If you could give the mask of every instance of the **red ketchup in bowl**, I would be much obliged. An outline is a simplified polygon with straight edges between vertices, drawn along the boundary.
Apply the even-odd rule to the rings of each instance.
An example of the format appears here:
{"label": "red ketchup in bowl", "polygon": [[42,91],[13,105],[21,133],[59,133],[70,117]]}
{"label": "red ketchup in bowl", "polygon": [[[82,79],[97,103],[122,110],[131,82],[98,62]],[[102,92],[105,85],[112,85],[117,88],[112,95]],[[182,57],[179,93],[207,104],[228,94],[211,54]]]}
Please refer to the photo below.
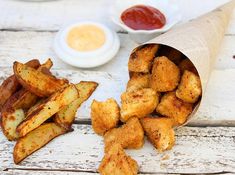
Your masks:
{"label": "red ketchup in bowl", "polygon": [[152,30],[162,28],[166,23],[166,19],[163,13],[157,9],[153,7],[144,5],[136,5],[125,10],[121,15],[121,19],[125,25],[135,30]]}

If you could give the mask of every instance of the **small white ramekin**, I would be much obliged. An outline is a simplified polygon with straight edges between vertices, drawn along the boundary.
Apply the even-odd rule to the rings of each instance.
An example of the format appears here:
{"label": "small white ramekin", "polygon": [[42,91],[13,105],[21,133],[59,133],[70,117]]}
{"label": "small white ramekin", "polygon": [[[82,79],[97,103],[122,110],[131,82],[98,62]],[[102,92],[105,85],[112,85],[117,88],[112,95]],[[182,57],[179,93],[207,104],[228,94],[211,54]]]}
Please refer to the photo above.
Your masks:
{"label": "small white ramekin", "polygon": [[[175,5],[171,3],[168,2],[168,0],[116,0],[113,4],[110,9],[110,13],[112,21],[126,31],[127,31],[130,36],[132,40],[136,41],[138,43],[143,43],[149,40],[154,38],[159,35],[167,31],[181,20],[181,14],[179,8]],[[153,30],[135,30],[129,27],[123,23],[120,17],[123,12],[127,9],[136,5],[148,5],[154,7],[158,9],[165,15],[166,19],[166,23],[162,28]]]}
{"label": "small white ramekin", "polygon": [[[120,47],[120,42],[118,37],[116,33],[104,25],[100,23],[88,21],[84,21],[86,22],[81,22],[75,23],[63,28],[58,32],[56,36],[53,44],[55,53],[57,54],[60,59],[66,63],[76,67],[83,68],[90,68],[99,66],[104,64],[111,60],[116,54],[118,51]],[[104,31],[105,37],[105,43],[99,48],[95,50],[91,51],[78,51],[73,49],[68,45],[66,40],[68,34],[71,29],[78,26],[82,26],[83,25],[94,25],[100,28]]]}

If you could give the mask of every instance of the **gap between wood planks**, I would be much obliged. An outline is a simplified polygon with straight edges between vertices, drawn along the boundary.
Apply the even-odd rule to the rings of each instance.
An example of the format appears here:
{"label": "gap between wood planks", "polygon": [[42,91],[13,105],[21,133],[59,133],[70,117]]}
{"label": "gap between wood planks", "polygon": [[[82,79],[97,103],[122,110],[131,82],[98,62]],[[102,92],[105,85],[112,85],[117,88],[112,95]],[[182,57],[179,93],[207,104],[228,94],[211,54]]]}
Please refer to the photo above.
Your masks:
{"label": "gap between wood planks", "polygon": [[[28,168],[30,169],[24,168],[8,168],[4,170],[3,171],[3,172],[7,172],[13,170],[13,171],[15,170],[19,172],[22,171],[26,171],[35,172],[33,171],[40,172],[46,172],[50,173],[53,172],[58,173],[62,172],[64,173],[68,172],[75,173],[84,173],[95,174],[99,174],[98,172],[88,171],[75,170],[59,169],[38,169]],[[199,174],[197,173],[182,173],[178,174],[172,173],[166,173],[150,172],[139,172],[138,175],[162,175],[166,174],[173,175],[180,175],[180,174],[184,175]],[[227,174],[232,174],[235,172],[222,171],[220,172],[206,173],[202,173],[205,174],[209,175],[212,174],[224,174],[229,175]]]}

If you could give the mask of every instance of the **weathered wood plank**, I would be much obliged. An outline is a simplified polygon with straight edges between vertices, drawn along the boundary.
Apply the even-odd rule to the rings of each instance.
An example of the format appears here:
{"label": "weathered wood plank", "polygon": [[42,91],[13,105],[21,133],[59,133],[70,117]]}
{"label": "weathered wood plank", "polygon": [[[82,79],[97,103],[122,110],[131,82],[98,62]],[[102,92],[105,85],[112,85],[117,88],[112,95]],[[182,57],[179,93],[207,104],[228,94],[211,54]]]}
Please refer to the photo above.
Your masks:
{"label": "weathered wood plank", "polygon": [[[183,127],[176,130],[177,136],[176,145],[172,150],[161,154],[156,151],[147,140],[143,149],[137,150],[127,150],[127,153],[137,161],[140,167],[140,173],[204,173],[235,172],[235,136],[235,127],[209,127],[205,128],[195,127]],[[51,169],[56,170],[82,171],[95,172],[103,156],[103,143],[102,138],[96,135],[92,130],[90,125],[74,125],[74,132],[65,135],[57,138],[43,148],[24,160],[20,165],[15,165],[12,160],[12,150],[15,142],[8,142],[0,133],[0,151],[1,153],[0,162],[2,170],[10,168],[33,169],[43,169],[47,170]]]}
{"label": "weathered wood plank", "polygon": [[[229,126],[235,126],[235,107],[234,109],[235,101],[234,103],[235,95],[234,91],[235,83],[235,69],[229,69],[225,70],[216,70],[212,72],[211,78],[204,99],[202,103],[202,108],[198,112],[193,120],[188,125],[204,126],[208,125]],[[120,104],[120,93],[124,92],[126,83],[128,78],[128,75],[124,73],[120,75],[110,74],[102,72],[88,71],[80,71],[62,70],[56,69],[58,70],[53,70],[54,74],[60,77],[68,78],[71,82],[75,83],[82,80],[86,80],[97,81],[99,84],[99,86],[92,96],[80,107],[77,113],[76,121],[84,121],[90,120],[90,105],[93,99],[102,100],[112,97],[116,99]],[[12,70],[8,68],[2,68],[0,72],[0,82],[5,78],[12,73]]]}
{"label": "weathered wood plank", "polygon": [[[15,1],[1,0],[0,7],[1,9],[0,14],[1,18],[0,23],[0,29],[25,30],[58,30],[62,26],[67,23],[74,21],[85,20],[83,19],[100,21],[106,24],[115,30],[120,30],[120,28],[114,25],[111,21],[109,17],[109,8],[112,2],[107,0],[94,0],[84,1],[72,0],[68,1],[64,0],[47,2],[42,3],[28,2]],[[228,1],[229,0],[207,0],[206,2],[202,1],[188,0],[170,0],[170,2],[178,4],[178,5],[181,10],[182,14],[183,22],[201,15]],[[227,32],[227,33],[231,34],[235,34],[235,13],[234,13],[231,24]],[[193,7],[194,9],[190,8],[188,7]]]}

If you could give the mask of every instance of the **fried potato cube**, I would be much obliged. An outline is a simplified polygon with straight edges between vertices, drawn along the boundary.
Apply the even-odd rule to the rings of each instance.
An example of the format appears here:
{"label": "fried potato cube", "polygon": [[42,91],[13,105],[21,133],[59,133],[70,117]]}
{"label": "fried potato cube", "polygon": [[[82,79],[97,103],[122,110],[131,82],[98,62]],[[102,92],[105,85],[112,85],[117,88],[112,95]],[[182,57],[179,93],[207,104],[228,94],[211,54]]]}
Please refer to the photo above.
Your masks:
{"label": "fried potato cube", "polygon": [[184,59],[184,60],[180,62],[179,67],[180,70],[182,74],[183,74],[185,70],[191,71],[192,72],[197,75],[198,75],[197,69],[195,67],[192,62],[188,59]]}
{"label": "fried potato cube", "polygon": [[137,175],[138,171],[138,166],[137,162],[125,153],[122,147],[118,144],[114,144],[104,156],[98,169],[98,172],[102,175]]}
{"label": "fried potato cube", "polygon": [[167,93],[162,97],[160,102],[158,106],[157,107],[156,111],[162,115],[173,119],[175,121],[175,125],[181,125],[186,122],[187,118],[192,111],[193,107],[193,104],[184,102],[176,97],[176,96],[175,92],[170,92],[168,93]]}
{"label": "fried potato cube", "polygon": [[140,118],[152,113],[158,104],[159,100],[159,94],[150,88],[143,88],[145,89],[141,89],[134,91],[128,92],[124,92],[121,96],[121,104],[122,102],[121,109],[121,121],[124,122],[128,120],[128,119],[132,117],[136,117]]}
{"label": "fried potato cube", "polygon": [[171,119],[162,117],[161,118],[157,117],[145,117],[147,118],[142,118],[141,121],[142,126],[149,140],[154,146],[156,148],[161,152],[166,151],[164,150],[169,150],[173,147],[175,143],[175,139],[173,127],[173,122]]}
{"label": "fried potato cube", "polygon": [[135,117],[128,119],[127,123],[118,128],[114,128],[106,133],[104,136],[105,150],[106,153],[108,151],[111,146],[112,148],[113,143],[118,143],[124,148],[134,149],[138,149],[142,147],[144,143],[144,132],[142,127],[140,123],[138,118]]}
{"label": "fried potato cube", "polygon": [[174,90],[177,86],[179,82],[180,78],[180,72],[178,67],[171,61],[166,57],[164,56],[160,57],[157,57],[154,61],[152,70],[152,74],[150,78],[150,87],[158,92],[165,92]]}
{"label": "fried potato cube", "polygon": [[152,63],[152,61],[154,58],[157,51],[158,51],[159,45],[153,44],[149,44],[142,46],[133,51],[130,57],[128,64],[128,70],[131,72],[141,72],[146,73],[150,72],[151,67]]}
{"label": "fried potato cube", "polygon": [[104,135],[106,131],[107,131],[117,126],[120,116],[120,109],[116,101],[112,98],[110,98],[103,102],[99,102],[95,100],[94,99],[91,105],[91,118],[93,130],[98,134],[100,135]]}
{"label": "fried potato cube", "polygon": [[130,79],[127,84],[127,88],[126,91],[132,91],[144,88],[148,88],[149,86],[149,80],[150,76],[149,74],[135,73],[134,73]]}
{"label": "fried potato cube", "polygon": [[198,99],[202,93],[201,84],[199,76],[196,75],[192,72],[185,70],[183,76],[182,75],[181,80],[177,90],[176,91],[176,95],[177,97],[185,102],[191,103],[195,103]]}
{"label": "fried potato cube", "polygon": [[176,64],[179,64],[183,57],[183,54],[179,51],[173,48],[166,46],[161,46],[160,51],[159,49],[159,54],[157,55],[161,56],[165,56],[169,59]]}

